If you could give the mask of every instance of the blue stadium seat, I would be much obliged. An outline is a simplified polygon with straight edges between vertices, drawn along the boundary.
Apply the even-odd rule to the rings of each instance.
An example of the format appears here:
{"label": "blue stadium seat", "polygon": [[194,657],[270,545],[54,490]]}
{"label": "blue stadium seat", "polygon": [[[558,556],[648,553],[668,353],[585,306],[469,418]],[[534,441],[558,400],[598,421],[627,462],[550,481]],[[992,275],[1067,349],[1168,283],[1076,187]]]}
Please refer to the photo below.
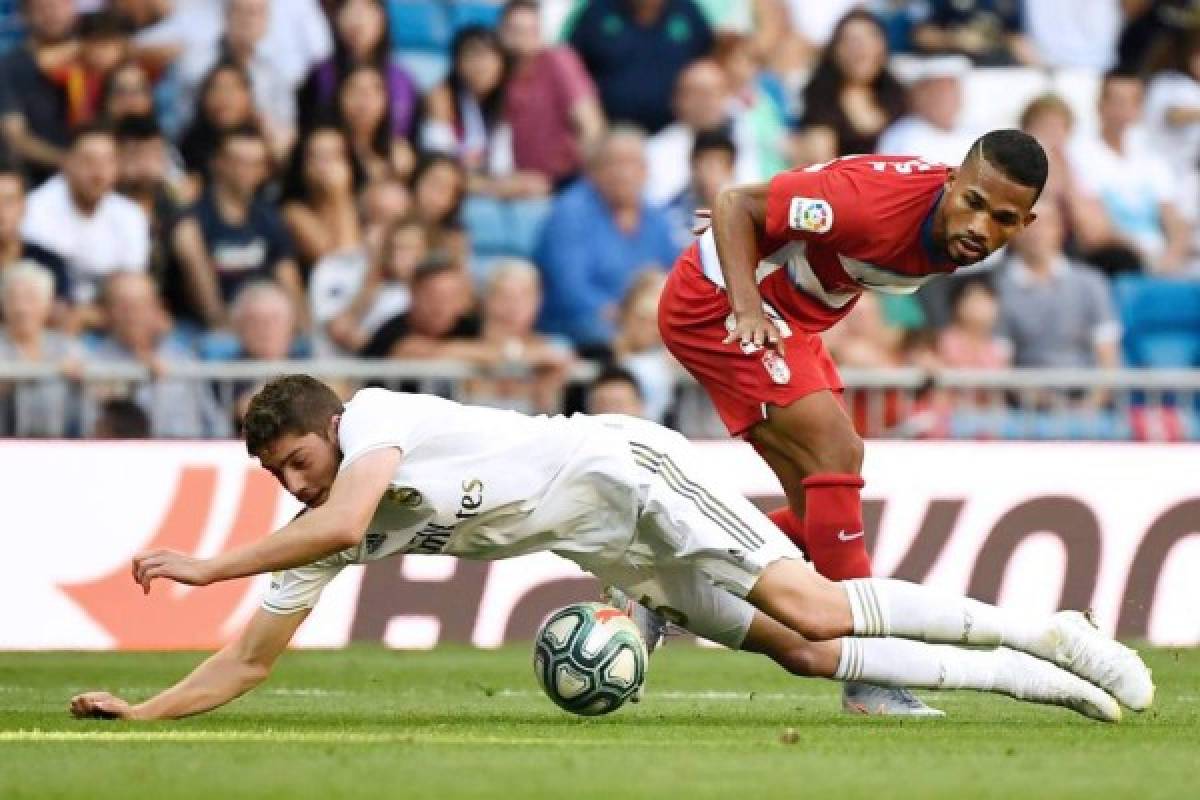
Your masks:
{"label": "blue stadium seat", "polygon": [[1123,347],[1126,364],[1136,367],[1185,367],[1200,366],[1200,281],[1179,280],[1126,275],[1115,282],[1115,296],[1124,328]]}
{"label": "blue stadium seat", "polygon": [[490,2],[486,0],[449,0],[448,7],[448,13],[452,30],[456,31],[468,25],[482,25],[493,29],[497,25],[502,4],[497,0]]}
{"label": "blue stadium seat", "polygon": [[387,7],[394,49],[443,52],[449,47],[452,30],[445,5],[437,0],[387,0]]}

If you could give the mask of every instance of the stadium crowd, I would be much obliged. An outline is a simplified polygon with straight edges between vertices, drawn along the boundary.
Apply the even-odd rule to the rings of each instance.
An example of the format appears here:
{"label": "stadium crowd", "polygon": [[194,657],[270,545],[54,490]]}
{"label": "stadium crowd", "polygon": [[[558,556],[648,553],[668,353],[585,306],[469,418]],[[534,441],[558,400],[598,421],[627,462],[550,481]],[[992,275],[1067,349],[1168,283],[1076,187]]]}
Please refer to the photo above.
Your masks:
{"label": "stadium crowd", "polygon": [[[1036,223],[995,259],[910,295],[866,295],[826,341],[843,367],[981,368],[1200,365],[1200,4],[1182,0],[875,0],[510,0],[22,0],[0,10],[9,41],[0,68],[0,362],[54,362],[66,379],[0,386],[0,435],[229,435],[237,422],[199,386],[171,377],[172,363],[322,357],[461,360],[485,368],[463,391],[467,399],[537,411],[558,410],[573,366],[584,359],[606,365],[591,392],[591,410],[626,410],[667,419],[674,401],[675,371],[659,340],[654,316],[664,273],[691,238],[695,210],[710,206],[721,188],[853,153],[894,152],[957,165],[980,130],[965,108],[1012,105],[1002,82],[993,98],[968,94],[988,73],[1078,76],[1074,97],[1040,89],[988,119],[1027,130],[1044,144],[1053,165]],[[156,381],[92,394],[90,404],[71,401],[83,363],[144,363]]]}

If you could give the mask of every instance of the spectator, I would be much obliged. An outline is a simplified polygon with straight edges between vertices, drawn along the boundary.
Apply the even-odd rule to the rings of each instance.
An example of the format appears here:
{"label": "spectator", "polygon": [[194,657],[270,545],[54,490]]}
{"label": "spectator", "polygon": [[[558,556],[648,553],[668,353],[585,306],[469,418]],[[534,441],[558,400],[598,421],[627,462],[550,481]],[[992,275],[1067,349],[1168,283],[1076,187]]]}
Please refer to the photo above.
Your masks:
{"label": "spectator", "polygon": [[468,178],[465,169],[456,159],[444,154],[432,153],[421,158],[412,172],[411,187],[413,214],[427,226],[431,251],[462,266],[468,262],[470,245],[460,219],[461,211],[466,194]]}
{"label": "spectator", "polygon": [[763,69],[762,60],[751,36],[725,33],[718,36],[715,58],[724,71],[729,86],[731,115],[734,122],[734,136],[750,182],[764,182],[790,166],[787,90],[775,75]]}
{"label": "spectator", "polygon": [[50,177],[60,168],[70,136],[65,93],[43,72],[46,67],[65,63],[74,51],[74,30],[77,18],[73,0],[25,0],[22,9],[28,32],[26,43],[11,50],[0,59],[0,125],[12,151],[24,164],[33,186],[37,186]]}
{"label": "spectator", "polygon": [[512,131],[513,164],[517,172],[537,172],[552,184],[561,187],[576,177],[582,169],[583,154],[602,136],[606,123],[595,86],[576,53],[568,47],[545,47],[541,34],[538,4],[530,0],[509,0],[501,14],[498,33],[512,63],[506,94],[504,117]]}
{"label": "spectator", "polygon": [[115,125],[127,117],[155,116],[156,112],[151,76],[145,67],[135,61],[125,61],[115,67],[108,73],[102,88],[99,107],[99,118],[108,124]]}
{"label": "spectator", "polygon": [[1000,369],[1008,366],[1009,348],[995,335],[999,316],[999,307],[995,289],[988,280],[976,277],[956,282],[950,292],[951,322],[937,335],[936,352],[941,365],[954,369]]}
{"label": "spectator", "polygon": [[1038,54],[1024,31],[1021,0],[927,0],[916,4],[909,13],[913,25],[912,37],[917,51],[930,55],[956,54],[968,57],[976,66],[1038,65]]}
{"label": "spectator", "polygon": [[[53,309],[55,280],[48,269],[26,259],[6,267],[0,274],[0,318],[4,319],[0,333],[0,361],[55,363],[63,377],[78,377],[81,371],[80,350],[73,339],[48,327]],[[19,436],[61,436],[66,434],[74,411],[70,386],[60,378],[21,382],[15,386],[0,386],[0,435]]]}
{"label": "spectator", "polygon": [[408,140],[394,133],[388,103],[386,76],[378,67],[369,63],[350,68],[338,88],[337,97],[338,119],[356,157],[368,176],[374,179],[395,175],[405,177],[413,171],[414,153]]}
{"label": "spectator", "polygon": [[903,330],[890,324],[885,315],[881,300],[881,295],[874,292],[862,292],[856,301],[852,310],[838,325],[821,334],[831,356],[840,367],[874,369],[900,366],[903,362]]}
{"label": "spectator", "polygon": [[713,34],[702,13],[690,0],[593,0],[579,11],[566,33],[567,41],[579,55],[597,85],[608,120],[633,123],[654,134],[670,122],[670,98],[682,69],[693,61],[710,53],[713,45]]}
{"label": "spectator", "polygon": [[363,181],[363,175],[351,155],[348,143],[341,130],[332,126],[320,126],[309,131],[299,141],[292,154],[283,187],[282,217],[294,244],[296,257],[302,271],[307,273],[318,260],[332,253],[358,248],[363,240],[356,200],[356,191]]}
{"label": "spectator", "polygon": [[1131,131],[1143,116],[1143,82],[1137,77],[1110,72],[1103,78],[1098,105],[1099,134],[1075,142],[1069,152],[1071,165],[1080,182],[1081,198],[1073,210],[1072,228],[1079,246],[1088,261],[1109,273],[1136,270],[1161,273],[1176,272],[1184,267],[1190,244],[1189,226],[1176,205],[1176,190],[1168,161],[1143,145]]}
{"label": "spectator", "polygon": [[1193,221],[1200,217],[1200,182],[1196,173],[1200,167],[1200,28],[1190,28],[1167,37],[1151,65],[1152,78],[1147,88],[1145,117],[1154,149],[1168,159],[1173,172],[1182,185],[1178,194],[1182,212]]}
{"label": "spectator", "polygon": [[477,356],[479,352],[480,319],[471,310],[471,294],[469,278],[461,268],[444,259],[431,259],[421,266],[412,277],[411,302],[408,310],[385,323],[371,338],[360,355],[371,358],[432,359]]}
{"label": "spectator", "polygon": [[75,127],[91,122],[101,115],[102,91],[109,74],[128,57],[130,28],[124,19],[112,11],[95,11],[80,16],[76,32],[79,43],[77,55],[49,71],[51,78],[65,93],[68,126]]}
{"label": "spectator", "polygon": [[612,347],[614,361],[636,377],[643,404],[642,416],[660,423],[664,421],[673,399],[676,373],[675,363],[663,345],[657,322],[657,310],[665,278],[662,272],[651,270],[638,276],[621,304],[617,331],[614,337]]}
{"label": "spectator", "polygon": [[107,440],[150,439],[151,429],[150,420],[143,409],[131,399],[122,397],[113,397],[101,403],[91,434],[92,439]]}
{"label": "spectator", "polygon": [[[229,26],[232,0],[173,0],[171,8],[165,8],[165,0],[117,0],[122,3],[148,3],[157,8],[137,10],[141,28],[134,41],[141,49],[155,51],[167,61],[175,61],[183,83],[194,86],[215,61],[219,41]],[[270,4],[266,31],[255,57],[269,60],[272,69],[294,88],[302,83],[313,67],[331,55],[333,48],[328,21],[319,0],[278,0]]]}
{"label": "spectator", "polygon": [[1023,230],[1009,245],[1013,256],[1000,274],[997,288],[1000,308],[999,335],[1011,357],[1012,365],[1019,367],[1117,367],[1119,362],[1120,326],[1115,316],[1110,289],[1103,275],[1088,267],[1073,262],[1063,253],[1064,231],[1062,214],[1053,205],[1039,205],[1037,222]]}
{"label": "spectator", "polygon": [[465,354],[477,365],[489,368],[490,375],[469,381],[466,392],[471,402],[516,409],[529,413],[553,413],[560,410],[563,389],[573,357],[570,351],[534,331],[534,326],[542,299],[539,274],[531,263],[509,258],[496,264],[489,276],[483,298],[479,352]]}
{"label": "spectator", "polygon": [[608,365],[597,375],[589,386],[586,399],[586,411],[590,414],[623,414],[636,417],[644,417],[644,405],[641,390],[634,375],[628,370],[614,365]]}
{"label": "spectator", "polygon": [[168,271],[169,261],[168,241],[170,228],[176,221],[183,208],[186,188],[177,174],[172,181],[172,172],[167,142],[153,115],[124,117],[118,125],[116,133],[118,149],[118,191],[141,209],[148,222],[150,235],[149,270],[157,280],[162,280]]}
{"label": "spectator", "polygon": [[563,192],[556,200],[538,246],[536,259],[543,276],[545,300],[539,325],[541,330],[566,336],[578,347],[604,346],[612,338],[618,302],[625,296],[636,275],[648,267],[667,270],[677,252],[667,216],[646,204],[643,196],[646,173],[645,136],[634,129],[618,126],[608,132],[590,158],[587,177]]}
{"label": "spectator", "polygon": [[105,127],[85,126],[75,131],[63,164],[63,170],[29,195],[22,233],[29,241],[55,253],[67,263],[75,303],[90,304],[96,300],[101,279],[118,270],[146,270],[149,253],[149,230],[147,217],[136,204],[116,192],[118,169],[116,142],[113,133]]}
{"label": "spectator", "polygon": [[1122,18],[1121,0],[1076,0],[1072,2],[1043,2],[1024,2],[1025,29],[1044,65],[1053,68],[1083,68],[1099,72],[1111,68],[1115,60]]}
{"label": "spectator", "polygon": [[1165,55],[1162,49],[1179,46],[1172,39],[1173,35],[1182,34],[1193,27],[1197,8],[1195,0],[1122,0],[1121,4],[1125,22],[1118,41],[1118,61],[1116,67],[1119,71],[1138,74],[1153,73],[1155,68],[1147,69],[1159,56]]}
{"label": "spectator", "polygon": [[[504,121],[505,85],[508,67],[505,53],[496,32],[481,26],[467,26],[458,31],[452,44],[450,70],[445,80],[431,91],[426,99],[426,111],[419,135],[422,149],[447,153],[459,158],[472,178],[472,191],[476,190],[476,183],[490,175],[511,172],[512,157],[511,138],[498,136]],[[545,194],[550,186],[542,175],[535,173],[525,178],[529,186],[513,185],[513,195]]]}
{"label": "spectator", "polygon": [[[103,300],[108,322],[108,335],[94,342],[88,358],[96,362],[141,363],[151,371],[151,380],[139,385],[131,396],[149,417],[153,436],[160,437],[200,438],[228,435],[230,427],[219,410],[206,384],[168,377],[171,364],[193,361],[192,351],[170,335],[170,321],[161,304],[157,289],[149,277],[142,273],[120,272],[108,277],[104,285]],[[90,408],[90,418],[98,417],[98,409]]]}
{"label": "spectator", "polygon": [[1077,199],[1079,192],[1078,179],[1074,176],[1068,153],[1069,145],[1075,125],[1074,113],[1063,98],[1056,94],[1047,93],[1034,98],[1023,110],[1020,117],[1020,128],[1036,138],[1045,151],[1049,164],[1048,178],[1041,195],[1042,202],[1055,204],[1061,209],[1069,209]]}
{"label": "spectator", "polygon": [[209,177],[209,172],[216,149],[223,135],[230,131],[248,128],[258,128],[257,116],[254,109],[251,83],[248,73],[230,61],[217,64],[205,77],[199,89],[196,114],[181,140],[180,149],[186,169],[198,190]]}
{"label": "spectator", "polygon": [[821,163],[843,155],[874,152],[880,134],[905,112],[905,91],[887,67],[887,41],[882,26],[874,16],[864,11],[853,11],[842,18],[835,27],[829,43],[803,92],[803,112],[797,144],[798,160],[803,164]]}
{"label": "spectator", "polygon": [[[733,126],[729,115],[730,101],[727,77],[719,65],[711,59],[700,59],[681,71],[674,97],[675,121],[648,139],[646,146],[647,180],[647,199],[654,205],[665,205],[688,187],[690,156],[696,136],[702,132],[719,131],[732,136]],[[744,158],[737,161],[738,180],[742,182],[757,182],[756,169]]]}
{"label": "spectator", "polygon": [[691,176],[688,185],[667,205],[666,212],[671,222],[677,248],[682,249],[691,243],[694,234],[695,214],[699,209],[712,209],[721,190],[735,183],[735,167],[736,151],[733,141],[724,133],[714,131],[697,134],[690,154]]}
{"label": "spectator", "polygon": [[313,318],[337,350],[352,353],[360,351],[384,322],[407,311],[411,302],[411,281],[418,267],[428,256],[428,236],[424,225],[413,216],[396,221],[388,226],[373,259],[368,259],[368,252],[362,252],[358,261],[353,262],[347,258],[326,258],[314,269],[309,292]]}
{"label": "spectator", "polygon": [[940,56],[909,61],[902,74],[910,89],[911,112],[892,124],[880,137],[875,151],[883,154],[916,156],[934,162],[959,165],[967,154],[975,136],[958,124],[963,105],[962,78],[970,71],[970,62],[962,56]]}
{"label": "spectator", "polygon": [[253,279],[274,278],[292,294],[298,309],[305,308],[301,279],[283,223],[274,208],[258,197],[259,188],[269,175],[270,153],[264,139],[254,128],[226,132],[212,162],[213,179],[194,206],[183,216],[170,235],[173,264],[166,286],[173,312],[182,319],[209,327],[219,327],[227,322],[226,308],[243,284]]}
{"label": "spectator", "polygon": [[294,306],[288,292],[273,281],[260,279],[245,284],[239,291],[232,304],[230,313],[233,332],[238,346],[231,357],[240,360],[274,361],[287,359],[298,353],[297,318]]}
{"label": "spectator", "polygon": [[370,180],[363,188],[359,196],[360,215],[364,231],[364,237],[369,241],[380,233],[390,224],[409,214],[412,210],[412,198],[408,185],[396,176],[385,176],[380,178]]}
{"label": "spectator", "polygon": [[308,128],[331,116],[337,105],[338,87],[355,66],[372,66],[382,74],[386,88],[390,136],[397,138],[408,138],[413,132],[419,93],[414,81],[400,63],[392,58],[388,15],[383,0],[335,0],[331,14],[334,37],[334,54],[313,67],[299,93],[297,104],[302,128]]}
{"label": "spectator", "polygon": [[21,223],[25,213],[26,203],[24,178],[20,171],[11,160],[0,157],[0,275],[14,265],[24,261],[31,261],[42,266],[50,272],[54,281],[55,312],[54,317],[59,323],[63,322],[71,301],[70,281],[66,262],[54,252],[28,241],[22,236]]}

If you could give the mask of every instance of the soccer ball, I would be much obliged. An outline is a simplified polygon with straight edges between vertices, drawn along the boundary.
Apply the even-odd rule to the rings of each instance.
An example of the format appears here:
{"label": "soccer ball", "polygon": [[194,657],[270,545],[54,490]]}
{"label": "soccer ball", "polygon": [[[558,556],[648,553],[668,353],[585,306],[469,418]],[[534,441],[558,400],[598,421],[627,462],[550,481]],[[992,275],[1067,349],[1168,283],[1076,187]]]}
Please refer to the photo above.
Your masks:
{"label": "soccer ball", "polygon": [[635,623],[621,611],[601,603],[580,603],[567,606],[551,614],[539,629],[535,642],[533,662],[535,674],[542,688],[553,701],[566,711],[585,716],[607,715],[620,707],[643,686],[649,655]]}

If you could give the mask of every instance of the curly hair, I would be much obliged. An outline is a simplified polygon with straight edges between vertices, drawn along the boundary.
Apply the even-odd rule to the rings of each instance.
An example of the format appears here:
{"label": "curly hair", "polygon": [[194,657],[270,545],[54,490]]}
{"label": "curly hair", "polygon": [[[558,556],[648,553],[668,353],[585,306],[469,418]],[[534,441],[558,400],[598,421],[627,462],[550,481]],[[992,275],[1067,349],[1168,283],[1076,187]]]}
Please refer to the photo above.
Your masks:
{"label": "curly hair", "polygon": [[243,422],[247,451],[251,456],[259,456],[265,447],[283,435],[324,434],[332,417],[342,412],[343,404],[336,394],[324,383],[308,375],[295,374],[278,377],[268,382],[251,400]]}

